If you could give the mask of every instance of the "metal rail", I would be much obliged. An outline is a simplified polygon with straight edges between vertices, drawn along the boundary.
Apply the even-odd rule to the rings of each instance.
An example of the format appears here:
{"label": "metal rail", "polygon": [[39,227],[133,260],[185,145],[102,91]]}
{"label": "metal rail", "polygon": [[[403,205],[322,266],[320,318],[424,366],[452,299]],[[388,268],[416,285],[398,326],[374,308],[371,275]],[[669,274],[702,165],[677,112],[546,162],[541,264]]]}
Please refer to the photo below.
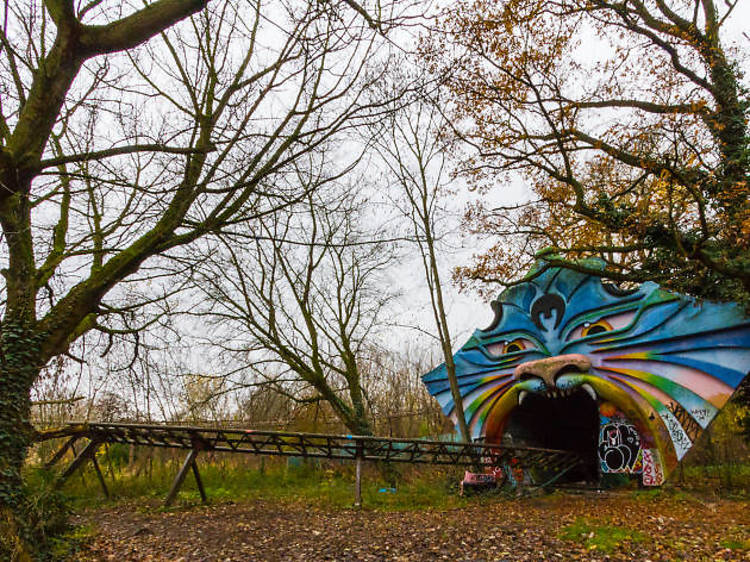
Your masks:
{"label": "metal rail", "polygon": [[118,443],[145,446],[268,455],[294,456],[351,460],[361,457],[363,460],[451,465],[471,465],[498,466],[513,459],[524,467],[541,466],[545,468],[555,468],[561,464],[565,465],[578,458],[578,454],[568,451],[523,447],[507,447],[490,443],[468,443],[413,439],[289,432],[243,429],[218,429],[190,426],[175,426],[140,424],[92,423],[84,426],[87,438],[103,443]]}
{"label": "metal rail", "polygon": [[200,483],[195,458],[198,452],[212,451],[261,455],[338,459],[355,461],[360,465],[363,460],[387,462],[495,467],[511,464],[524,470],[539,468],[548,473],[566,472],[582,462],[581,456],[576,452],[528,447],[508,447],[497,444],[480,442],[473,443],[412,439],[257,430],[150,424],[120,423],[69,423],[66,428],[38,433],[39,440],[65,436],[70,438],[53,460],[59,460],[74,441],[86,436],[91,442],[84,452],[78,456],[64,474],[63,480],[87,459],[95,460],[95,449],[105,443],[190,450],[189,457],[176,479],[167,503],[171,503],[188,470],[192,470]]}

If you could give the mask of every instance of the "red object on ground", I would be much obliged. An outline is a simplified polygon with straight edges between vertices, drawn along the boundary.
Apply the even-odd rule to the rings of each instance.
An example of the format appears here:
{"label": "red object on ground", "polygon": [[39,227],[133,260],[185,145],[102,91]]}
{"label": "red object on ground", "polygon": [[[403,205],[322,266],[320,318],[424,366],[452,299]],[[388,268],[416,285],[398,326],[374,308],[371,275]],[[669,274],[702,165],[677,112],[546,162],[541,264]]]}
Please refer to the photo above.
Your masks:
{"label": "red object on ground", "polygon": [[462,496],[467,494],[495,489],[497,486],[497,480],[495,475],[491,473],[474,473],[466,471],[463,479],[460,484],[460,495]]}

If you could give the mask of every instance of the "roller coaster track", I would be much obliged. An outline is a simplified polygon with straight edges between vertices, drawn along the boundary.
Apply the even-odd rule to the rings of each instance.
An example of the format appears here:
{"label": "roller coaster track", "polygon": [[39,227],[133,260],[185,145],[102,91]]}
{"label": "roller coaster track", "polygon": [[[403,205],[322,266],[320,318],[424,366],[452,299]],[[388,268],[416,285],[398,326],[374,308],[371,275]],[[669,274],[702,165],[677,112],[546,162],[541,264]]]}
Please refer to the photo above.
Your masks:
{"label": "roller coaster track", "polygon": [[356,461],[358,475],[361,461],[369,461],[495,467],[511,464],[523,470],[540,469],[549,474],[563,474],[583,462],[579,454],[570,451],[525,447],[510,447],[492,443],[477,442],[473,443],[366,436],[324,434],[209,427],[122,423],[71,423],[63,427],[39,432],[37,440],[66,437],[67,441],[48,463],[50,467],[61,459],[78,439],[87,438],[88,443],[61,476],[61,483],[87,460],[92,461],[105,492],[106,486],[96,461],[95,451],[103,444],[122,444],[149,447],[190,450],[166,503],[171,503],[185,476],[188,469],[192,468],[202,494],[205,498],[195,459],[199,452],[218,452],[262,455],[336,459]]}

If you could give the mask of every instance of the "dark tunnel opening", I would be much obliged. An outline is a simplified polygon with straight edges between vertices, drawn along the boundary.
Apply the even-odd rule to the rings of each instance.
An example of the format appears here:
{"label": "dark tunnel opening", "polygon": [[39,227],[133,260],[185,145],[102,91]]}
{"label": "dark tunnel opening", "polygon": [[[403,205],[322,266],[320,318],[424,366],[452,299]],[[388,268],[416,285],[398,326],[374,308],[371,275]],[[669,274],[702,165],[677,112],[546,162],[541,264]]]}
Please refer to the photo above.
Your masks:
{"label": "dark tunnel opening", "polygon": [[554,398],[532,393],[526,396],[521,405],[517,406],[510,415],[505,431],[504,442],[511,443],[515,446],[523,446],[572,451],[579,453],[585,461],[584,465],[571,470],[557,482],[595,482],[599,480],[597,447],[599,430],[599,418],[598,405],[582,388],[567,397]]}

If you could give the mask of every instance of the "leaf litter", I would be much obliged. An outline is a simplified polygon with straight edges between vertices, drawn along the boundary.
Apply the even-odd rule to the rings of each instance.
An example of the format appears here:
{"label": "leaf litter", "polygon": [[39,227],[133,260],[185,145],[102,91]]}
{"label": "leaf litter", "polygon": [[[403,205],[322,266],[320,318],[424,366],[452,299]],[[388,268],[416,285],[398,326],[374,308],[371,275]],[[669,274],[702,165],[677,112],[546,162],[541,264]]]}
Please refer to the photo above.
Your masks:
{"label": "leaf litter", "polygon": [[126,504],[89,510],[76,516],[76,523],[93,527],[93,535],[72,560],[155,561],[195,562],[199,561],[302,560],[309,562],[321,560],[488,560],[501,561],[532,560],[652,560],[750,560],[750,502],[727,500],[705,502],[690,498],[625,495],[575,495],[555,493],[549,496],[511,500],[498,498],[469,502],[465,507],[392,512],[321,507],[304,503],[283,503],[260,500],[237,504],[224,502],[165,511],[136,504]]}

